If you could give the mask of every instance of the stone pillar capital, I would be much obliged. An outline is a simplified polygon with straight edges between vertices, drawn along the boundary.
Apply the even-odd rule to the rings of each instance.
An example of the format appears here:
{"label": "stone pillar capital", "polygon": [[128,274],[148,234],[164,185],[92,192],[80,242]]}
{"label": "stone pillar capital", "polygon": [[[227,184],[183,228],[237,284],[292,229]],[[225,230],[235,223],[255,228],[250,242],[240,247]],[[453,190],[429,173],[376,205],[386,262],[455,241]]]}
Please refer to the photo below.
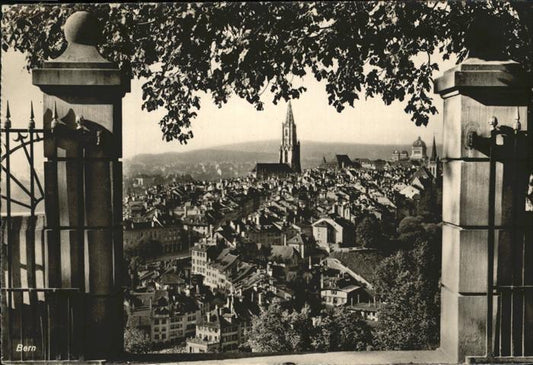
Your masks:
{"label": "stone pillar capital", "polygon": [[452,96],[457,92],[464,93],[478,92],[490,88],[498,88],[502,91],[509,91],[514,90],[527,96],[527,90],[531,87],[530,76],[526,73],[518,62],[510,60],[495,60],[489,61],[477,58],[467,58],[464,62],[444,72],[442,76],[436,79],[434,85],[435,92],[439,94],[444,98]]}
{"label": "stone pillar capital", "polygon": [[[434,85],[435,91],[444,99],[443,140],[443,158],[482,158],[486,156],[479,152],[467,147],[467,137],[470,132],[474,132],[482,136],[488,136],[491,128],[490,123],[491,119],[496,118],[501,124],[512,128],[515,123],[516,115],[526,116],[531,96],[531,84],[530,75],[523,70],[520,63],[510,60],[488,60],[477,58],[467,58],[464,62],[444,72],[442,76],[436,79]],[[525,117],[522,122],[526,123]]]}
{"label": "stone pillar capital", "polygon": [[[120,157],[122,148],[122,99],[125,93],[130,91],[130,80],[126,78],[116,64],[107,60],[98,52],[97,44],[101,34],[99,22],[90,12],[81,11],[73,14],[66,21],[64,30],[68,45],[63,54],[55,59],[44,62],[42,68],[33,70],[33,84],[39,87],[45,95],[44,102],[44,127],[46,131],[59,124],[62,128],[72,131],[76,130],[80,127],[76,121],[82,116],[85,121],[84,126],[90,129],[94,135],[92,139],[98,140],[98,156],[104,155],[109,156],[115,155]],[[58,153],[57,148],[65,150],[64,155],[73,156],[76,152],[68,147],[71,143],[70,138],[56,138],[55,140],[47,139],[44,144],[46,157],[55,157]],[[56,121],[52,121],[55,110],[57,115]],[[97,138],[97,132],[105,138]]]}
{"label": "stone pillar capital", "polygon": [[40,87],[45,93],[55,94],[64,92],[82,94],[90,93],[102,95],[117,94],[123,94],[130,91],[130,80],[124,77],[115,63],[105,59],[98,51],[97,43],[101,35],[99,22],[93,15],[85,11],[79,11],[71,15],[67,20],[64,27],[64,31],[68,44],[66,50],[58,58],[44,62],[42,68],[33,70],[33,84]]}

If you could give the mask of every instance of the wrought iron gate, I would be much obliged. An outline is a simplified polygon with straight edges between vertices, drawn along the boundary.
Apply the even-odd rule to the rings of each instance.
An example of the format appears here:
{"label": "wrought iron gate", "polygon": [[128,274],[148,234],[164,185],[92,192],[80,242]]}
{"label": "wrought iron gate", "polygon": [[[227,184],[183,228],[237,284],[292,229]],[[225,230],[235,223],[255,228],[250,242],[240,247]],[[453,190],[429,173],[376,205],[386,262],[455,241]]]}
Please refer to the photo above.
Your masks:
{"label": "wrought iron gate", "polygon": [[[533,356],[533,269],[533,207],[529,199],[533,199],[533,184],[532,147],[527,132],[521,130],[520,118],[518,113],[513,127],[499,126],[496,118],[491,119],[491,137],[485,138],[475,135],[471,136],[471,146],[489,156],[490,171],[489,180],[488,247],[486,341],[486,359],[492,359],[509,357],[516,358]],[[496,214],[496,168],[498,163],[503,164],[502,219],[502,225],[498,228],[495,222]]]}
{"label": "wrought iron gate", "polygon": [[[1,180],[6,189],[1,193],[2,210],[2,361],[56,360],[77,359],[82,352],[80,338],[74,331],[79,309],[82,304],[78,288],[52,288],[47,286],[47,260],[48,244],[43,237],[46,227],[45,216],[36,212],[37,207],[44,199],[45,192],[38,173],[35,168],[35,144],[43,141],[46,131],[35,127],[33,105],[30,106],[30,117],[27,129],[12,128],[9,105],[7,103],[4,126],[0,129],[1,141]],[[29,184],[25,179],[15,176],[12,167],[12,158],[17,153],[24,156],[29,168]],[[26,201],[14,198],[13,189],[15,185],[26,198]],[[13,205],[27,210],[23,213],[14,213]]]}

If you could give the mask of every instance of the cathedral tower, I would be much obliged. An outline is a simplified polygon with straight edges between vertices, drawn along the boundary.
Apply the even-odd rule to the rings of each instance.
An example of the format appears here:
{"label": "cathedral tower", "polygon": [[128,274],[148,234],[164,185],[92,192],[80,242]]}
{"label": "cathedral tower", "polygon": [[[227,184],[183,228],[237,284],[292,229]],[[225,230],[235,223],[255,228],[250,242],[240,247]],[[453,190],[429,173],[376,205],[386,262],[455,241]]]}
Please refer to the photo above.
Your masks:
{"label": "cathedral tower", "polygon": [[300,143],[297,138],[296,127],[290,101],[289,100],[286,118],[285,122],[282,125],[282,140],[280,148],[280,163],[289,165],[294,172],[301,172],[300,157]]}

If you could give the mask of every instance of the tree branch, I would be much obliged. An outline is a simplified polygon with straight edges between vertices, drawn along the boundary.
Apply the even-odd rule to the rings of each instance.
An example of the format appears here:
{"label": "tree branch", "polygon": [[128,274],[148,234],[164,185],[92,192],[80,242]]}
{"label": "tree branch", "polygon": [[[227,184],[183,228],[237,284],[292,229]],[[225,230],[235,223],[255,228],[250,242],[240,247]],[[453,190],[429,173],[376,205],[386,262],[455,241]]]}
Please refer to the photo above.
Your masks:
{"label": "tree branch", "polygon": [[262,95],[267,89],[270,84],[270,79],[268,79],[267,84],[264,88],[258,95],[260,98]]}

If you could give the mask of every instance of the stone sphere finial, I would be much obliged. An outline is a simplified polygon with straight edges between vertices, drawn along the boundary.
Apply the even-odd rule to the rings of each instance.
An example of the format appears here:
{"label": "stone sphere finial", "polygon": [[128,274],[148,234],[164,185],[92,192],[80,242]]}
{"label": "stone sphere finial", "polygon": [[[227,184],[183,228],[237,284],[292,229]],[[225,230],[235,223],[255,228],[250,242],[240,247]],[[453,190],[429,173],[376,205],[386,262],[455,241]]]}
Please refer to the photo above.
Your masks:
{"label": "stone sphere finial", "polygon": [[467,29],[465,35],[465,45],[469,52],[469,57],[479,58],[486,60],[500,60],[508,58],[505,50],[508,42],[506,38],[505,29],[505,25],[501,17],[490,14],[481,14],[474,17]]}
{"label": "stone sphere finial", "polygon": [[96,46],[101,31],[99,22],[92,14],[86,11],[77,11],[70,16],[66,21],[64,27],[64,32],[66,40],[70,43],[74,43],[88,45]]}

